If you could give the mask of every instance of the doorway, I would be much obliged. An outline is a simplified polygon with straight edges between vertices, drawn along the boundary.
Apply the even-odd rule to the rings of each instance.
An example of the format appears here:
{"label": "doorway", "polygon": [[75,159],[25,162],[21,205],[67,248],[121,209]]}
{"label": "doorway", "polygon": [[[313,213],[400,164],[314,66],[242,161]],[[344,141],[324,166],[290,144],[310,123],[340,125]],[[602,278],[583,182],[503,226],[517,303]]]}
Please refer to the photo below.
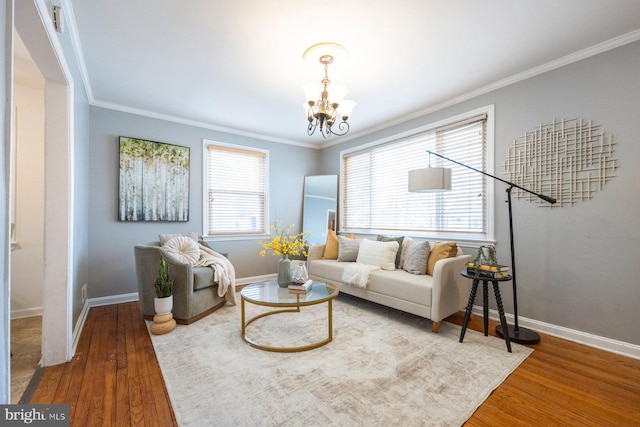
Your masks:
{"label": "doorway", "polygon": [[44,158],[45,112],[44,79],[16,31],[14,31],[14,70],[12,116],[13,136],[12,144],[11,233],[11,341],[11,403],[18,403],[38,367],[41,359],[44,251]]}
{"label": "doorway", "polygon": [[43,209],[43,252],[42,287],[43,291],[42,308],[42,366],[50,366],[66,362],[72,355],[72,344],[71,291],[73,240],[72,226],[73,222],[73,149],[73,83],[69,69],[64,60],[64,53],[51,24],[41,21],[50,17],[45,3],[32,0],[14,2],[15,28],[44,79],[44,141],[43,182],[45,183]]}

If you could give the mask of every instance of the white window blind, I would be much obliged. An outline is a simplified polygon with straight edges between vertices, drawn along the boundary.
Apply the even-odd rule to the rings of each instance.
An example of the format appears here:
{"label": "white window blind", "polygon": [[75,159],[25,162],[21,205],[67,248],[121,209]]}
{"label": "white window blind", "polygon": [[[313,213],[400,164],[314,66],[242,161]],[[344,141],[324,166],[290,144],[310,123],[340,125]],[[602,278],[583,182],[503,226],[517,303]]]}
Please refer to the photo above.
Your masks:
{"label": "white window blind", "polygon": [[462,167],[432,155],[430,161],[432,166],[442,166],[452,169],[452,191],[438,193],[412,193],[407,191],[409,170],[428,167],[429,157],[425,150],[430,150],[480,170],[486,170],[486,115],[431,130],[409,138],[343,155],[343,191],[342,198],[343,228],[348,231],[444,233],[477,239],[487,237],[487,204],[486,177],[479,173]]}
{"label": "white window blind", "polygon": [[250,149],[211,144],[207,146],[206,219],[206,236],[223,236],[249,234],[266,234],[266,201],[268,153]]}

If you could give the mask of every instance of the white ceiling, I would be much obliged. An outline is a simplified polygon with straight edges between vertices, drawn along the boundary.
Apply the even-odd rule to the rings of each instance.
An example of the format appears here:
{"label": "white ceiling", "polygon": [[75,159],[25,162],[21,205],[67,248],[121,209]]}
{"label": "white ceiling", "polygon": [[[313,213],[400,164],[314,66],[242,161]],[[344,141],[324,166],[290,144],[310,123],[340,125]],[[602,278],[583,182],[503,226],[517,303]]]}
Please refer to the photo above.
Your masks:
{"label": "white ceiling", "polygon": [[339,72],[330,72],[331,82],[349,87],[349,97],[358,103],[351,117],[349,137],[335,138],[335,142],[364,134],[437,108],[448,100],[464,98],[500,84],[596,53],[640,38],[640,0],[399,0],[395,1],[371,0],[304,2],[297,0],[135,0],[66,0],[67,28],[79,42],[92,104],[129,111],[139,111],[286,143],[322,144],[321,136],[307,137],[303,85],[320,81],[322,74],[305,72],[301,54],[311,45],[325,41],[341,43],[350,51],[350,62]]}

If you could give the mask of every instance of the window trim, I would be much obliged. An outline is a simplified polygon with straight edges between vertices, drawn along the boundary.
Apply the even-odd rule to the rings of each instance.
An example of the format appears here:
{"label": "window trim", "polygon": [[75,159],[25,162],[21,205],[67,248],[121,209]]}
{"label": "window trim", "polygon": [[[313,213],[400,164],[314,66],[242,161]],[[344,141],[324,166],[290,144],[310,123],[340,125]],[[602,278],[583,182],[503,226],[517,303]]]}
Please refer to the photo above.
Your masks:
{"label": "window trim", "polygon": [[[269,150],[243,145],[226,143],[218,141],[203,139],[202,152],[202,187],[201,191],[202,199],[202,237],[204,241],[229,241],[258,240],[270,237],[270,232],[269,228],[270,220],[269,215],[270,211],[269,207],[270,196],[269,191],[270,187],[269,180],[270,175],[269,172]],[[252,234],[248,233],[222,235],[212,236],[208,235],[208,152],[210,146],[217,146],[264,154],[265,162],[265,197],[264,216],[265,232]]]}
{"label": "window trim", "polygon": [[[364,144],[340,151],[340,171],[344,171],[344,161],[345,155],[396,142],[405,142],[420,136],[420,134],[470,119],[480,115],[486,114],[486,172],[495,176],[494,169],[495,134],[494,130],[495,106],[492,104],[463,113],[387,137]],[[479,238],[468,234],[439,232],[420,232],[408,230],[404,233],[394,231],[394,234],[425,239],[454,240],[462,244],[467,244],[473,246],[495,242],[495,180],[487,176],[487,228],[485,238]],[[390,234],[388,230],[343,228],[344,208],[343,204],[339,202],[339,228],[340,232],[364,235]],[[344,194],[344,174],[340,173],[339,194]],[[425,150],[425,168],[428,163],[428,155]],[[446,165],[447,161],[443,161],[446,168],[454,165]]]}

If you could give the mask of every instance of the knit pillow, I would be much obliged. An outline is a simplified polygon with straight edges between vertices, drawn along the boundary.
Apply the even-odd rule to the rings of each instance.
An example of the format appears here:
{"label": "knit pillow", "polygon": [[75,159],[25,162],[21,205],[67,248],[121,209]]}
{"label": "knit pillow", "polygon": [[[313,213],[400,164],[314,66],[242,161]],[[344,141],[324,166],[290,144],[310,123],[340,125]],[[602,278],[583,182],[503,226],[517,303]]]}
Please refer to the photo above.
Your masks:
{"label": "knit pillow", "polygon": [[414,241],[407,249],[404,260],[404,270],[412,274],[423,275],[427,274],[427,262],[430,252],[430,246],[428,241]]}
{"label": "knit pillow", "polygon": [[398,242],[399,246],[396,254],[395,265],[396,268],[401,268],[401,261],[403,241],[406,238],[403,236],[397,237],[377,235],[377,241],[384,241],[382,242],[394,241]]}
{"label": "knit pillow", "polygon": [[338,236],[339,245],[338,256],[337,260],[340,262],[355,262],[357,259],[360,244],[363,239],[354,239],[341,236]]}
{"label": "knit pillow", "polygon": [[200,252],[198,244],[190,238],[186,236],[177,236],[168,240],[163,249],[172,257],[185,264],[193,265],[199,260]]}
{"label": "knit pillow", "polygon": [[363,239],[360,245],[357,257],[357,263],[371,265],[379,267],[384,270],[395,270],[396,255],[399,248],[399,244],[396,240],[387,242],[379,241],[375,241],[367,239]]}

